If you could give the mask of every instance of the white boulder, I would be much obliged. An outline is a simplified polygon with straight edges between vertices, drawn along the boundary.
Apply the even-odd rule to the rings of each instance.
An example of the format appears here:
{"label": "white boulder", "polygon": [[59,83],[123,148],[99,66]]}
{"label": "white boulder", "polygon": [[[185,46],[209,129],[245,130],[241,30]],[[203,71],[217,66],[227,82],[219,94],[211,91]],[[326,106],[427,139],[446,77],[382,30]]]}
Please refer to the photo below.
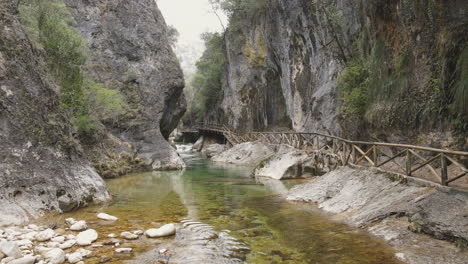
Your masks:
{"label": "white boulder", "polygon": [[72,240],[68,240],[63,243],[58,247],[62,249],[67,249],[73,247],[76,243],[77,241],[73,239]]}
{"label": "white boulder", "polygon": [[145,235],[150,238],[162,237],[174,235],[176,232],[176,228],[174,224],[167,224],[157,229],[150,229],[146,230]]}
{"label": "white boulder", "polygon": [[65,220],[66,224],[70,226],[76,223],[77,221],[73,218],[68,218],[66,219]]}
{"label": "white boulder", "polygon": [[18,245],[15,243],[11,241],[4,241],[0,242],[0,251],[8,257],[11,257],[17,259],[17,258],[21,258],[23,255]]}
{"label": "white boulder", "polygon": [[128,232],[123,232],[119,235],[123,238],[129,240],[135,240],[139,238],[139,236],[135,234]]}
{"label": "white boulder", "polygon": [[258,141],[256,142],[248,142],[236,145],[230,149],[212,157],[211,160],[215,162],[227,163],[240,165],[255,166],[259,164],[263,160],[275,154],[276,148],[274,145],[266,144]]}
{"label": "white boulder", "polygon": [[51,229],[49,228],[45,230],[40,232],[35,235],[35,240],[40,242],[44,242],[49,240],[55,236],[55,232]]}
{"label": "white boulder", "polygon": [[119,253],[128,253],[132,252],[132,248],[118,248],[114,250],[116,251],[114,252]]}
{"label": "white boulder", "polygon": [[254,171],[254,175],[257,176],[269,177],[277,180],[291,178],[295,178],[299,177],[304,176],[305,173],[304,168],[308,166],[304,165],[311,159],[306,152],[299,150],[293,148],[288,146],[282,146],[278,152],[278,153],[265,160],[260,163]]}
{"label": "white boulder", "polygon": [[96,241],[98,237],[98,233],[93,229],[88,229],[88,230],[81,232],[77,235],[76,242],[78,245],[83,246],[91,245],[92,242]]}
{"label": "white boulder", "polygon": [[34,256],[29,255],[21,258],[16,259],[9,262],[7,263],[10,264],[31,264],[35,263],[36,259]]}
{"label": "white boulder", "polygon": [[68,254],[67,256],[67,260],[68,262],[73,264],[76,263],[80,262],[83,258],[83,255],[79,252],[78,251],[71,254]]}
{"label": "white boulder", "polygon": [[61,264],[65,262],[65,252],[61,249],[58,248],[54,248],[47,251],[43,254],[43,256],[49,263],[54,264]]}
{"label": "white boulder", "polygon": [[72,226],[71,224],[70,230],[75,231],[82,231],[87,229],[87,225],[86,221],[77,221],[79,222],[75,222]]}
{"label": "white boulder", "polygon": [[114,216],[104,213],[100,213],[96,216],[100,219],[108,221],[114,221],[118,220],[118,218]]}

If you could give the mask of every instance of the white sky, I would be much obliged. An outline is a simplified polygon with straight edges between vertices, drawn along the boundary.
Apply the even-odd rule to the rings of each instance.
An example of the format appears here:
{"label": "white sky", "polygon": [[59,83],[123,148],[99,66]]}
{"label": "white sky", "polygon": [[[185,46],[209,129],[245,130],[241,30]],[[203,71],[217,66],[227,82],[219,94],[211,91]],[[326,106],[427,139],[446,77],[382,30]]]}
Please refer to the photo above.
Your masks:
{"label": "white sky", "polygon": [[[212,10],[208,0],[156,0],[157,3],[168,25],[174,26],[180,33],[179,41],[177,50],[184,49],[184,47],[190,47],[196,51],[198,58],[203,51],[203,44],[199,36],[204,32],[222,31],[222,27],[218,19]],[[227,18],[221,13],[224,25],[226,25]]]}

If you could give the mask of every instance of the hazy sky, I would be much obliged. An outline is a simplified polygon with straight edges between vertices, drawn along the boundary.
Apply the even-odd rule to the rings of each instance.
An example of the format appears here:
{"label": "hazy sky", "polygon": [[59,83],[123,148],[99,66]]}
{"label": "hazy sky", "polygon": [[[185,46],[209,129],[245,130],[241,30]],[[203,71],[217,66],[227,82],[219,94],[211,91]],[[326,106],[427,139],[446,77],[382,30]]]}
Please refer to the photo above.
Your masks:
{"label": "hazy sky", "polygon": [[175,26],[180,33],[180,43],[187,43],[199,41],[200,34],[206,31],[221,31],[221,26],[218,19],[212,12],[208,0],[156,0],[166,20],[167,24]]}

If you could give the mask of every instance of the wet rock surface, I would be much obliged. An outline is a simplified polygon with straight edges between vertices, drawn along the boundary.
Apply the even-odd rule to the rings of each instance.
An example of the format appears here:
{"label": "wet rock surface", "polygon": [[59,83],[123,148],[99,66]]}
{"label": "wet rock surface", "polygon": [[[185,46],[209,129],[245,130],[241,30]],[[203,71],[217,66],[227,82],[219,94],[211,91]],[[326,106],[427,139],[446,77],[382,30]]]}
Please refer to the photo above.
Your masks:
{"label": "wet rock surface", "polygon": [[8,0],[0,3],[0,55],[0,221],[0,225],[20,223],[42,215],[46,212],[55,211],[61,212],[76,209],[94,202],[101,202],[109,199],[105,183],[82,156],[81,148],[73,137],[73,131],[68,114],[62,109],[58,89],[45,71],[47,67],[42,52],[35,49],[23,30],[17,16],[16,1]]}
{"label": "wet rock surface", "polygon": [[[430,248],[444,247],[450,254],[446,253],[426,263],[464,263],[459,261],[467,257],[467,252],[459,252],[454,245],[432,239],[426,238],[422,235],[418,238],[417,234],[408,231],[408,229],[420,233],[424,233],[433,237],[450,241],[456,244],[465,244],[468,239],[467,235],[468,227],[468,193],[447,189],[438,189],[413,182],[406,183],[399,181],[395,175],[376,170],[343,167],[322,176],[316,178],[305,184],[299,185],[290,190],[287,197],[289,201],[316,203],[320,208],[335,215],[340,219],[352,225],[366,228],[375,234],[382,237],[394,245],[411,245],[412,238],[423,240],[428,249],[426,252],[430,252]],[[411,263],[424,263],[424,255],[420,256],[414,248],[404,254],[410,256],[405,260]]]}

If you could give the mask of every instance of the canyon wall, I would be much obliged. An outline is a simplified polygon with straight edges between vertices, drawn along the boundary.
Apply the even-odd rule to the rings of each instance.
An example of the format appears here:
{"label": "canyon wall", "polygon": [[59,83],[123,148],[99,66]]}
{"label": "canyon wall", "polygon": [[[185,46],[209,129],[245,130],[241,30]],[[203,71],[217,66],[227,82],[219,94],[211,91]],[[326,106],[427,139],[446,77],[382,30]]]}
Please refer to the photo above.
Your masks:
{"label": "canyon wall", "polygon": [[348,1],[335,0],[317,1],[295,0],[286,1],[268,0],[263,7],[253,12],[241,9],[233,12],[225,38],[227,63],[224,80],[223,97],[211,119],[228,123],[234,128],[241,130],[269,130],[288,129],[329,133],[356,139],[368,139],[433,145],[439,147],[454,143],[453,134],[461,139],[461,145],[466,144],[466,107],[457,107],[455,85],[467,79],[467,72],[460,67],[467,61],[468,2],[462,0],[440,1],[394,1],[372,0]]}
{"label": "canyon wall", "polygon": [[110,198],[104,182],[82,155],[81,147],[74,137],[69,115],[61,106],[58,87],[52,82],[48,74],[43,52],[34,48],[18,20],[18,11],[13,1],[1,1],[0,6],[0,141],[0,225],[23,222],[32,217],[37,217],[48,211],[69,211],[93,202],[102,202]]}
{"label": "canyon wall", "polygon": [[177,58],[173,52],[167,37],[167,27],[163,17],[154,0],[129,1],[125,0],[113,1],[95,0],[91,1],[83,0],[65,0],[77,23],[76,27],[88,42],[91,54],[87,67],[87,71],[93,79],[108,88],[120,91],[125,97],[129,107],[125,114],[119,117],[119,122],[109,122],[105,124],[108,129],[121,140],[132,145],[141,159],[153,169],[179,169],[184,167],[184,163],[166,140],[177,125],[185,110],[185,99],[183,94],[184,80]]}

